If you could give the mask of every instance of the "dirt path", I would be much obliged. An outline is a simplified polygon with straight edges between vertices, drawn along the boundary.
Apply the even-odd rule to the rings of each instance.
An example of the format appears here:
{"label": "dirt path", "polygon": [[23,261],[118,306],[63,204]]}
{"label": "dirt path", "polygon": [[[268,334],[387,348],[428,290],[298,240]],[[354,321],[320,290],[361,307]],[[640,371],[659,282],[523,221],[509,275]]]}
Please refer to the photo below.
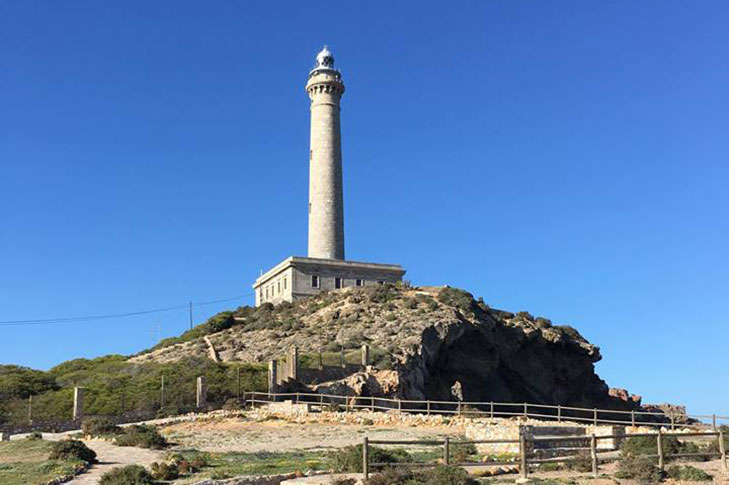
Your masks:
{"label": "dirt path", "polygon": [[105,441],[93,441],[84,441],[87,446],[96,452],[99,463],[95,464],[86,472],[66,483],[70,485],[88,485],[97,484],[102,475],[113,468],[130,464],[137,464],[147,467],[156,461],[162,461],[164,458],[164,452],[146,449],[131,447],[120,447]]}
{"label": "dirt path", "polygon": [[209,452],[285,452],[301,450],[319,450],[334,449],[361,443],[363,436],[368,435],[371,439],[386,440],[417,440],[427,438],[441,438],[447,435],[454,436],[458,434],[440,428],[418,427],[385,427],[343,424],[332,424],[310,423],[303,424],[291,423],[281,420],[259,422],[241,419],[227,419],[216,421],[203,421],[178,423],[163,427],[161,431],[169,441],[185,448],[192,448]]}

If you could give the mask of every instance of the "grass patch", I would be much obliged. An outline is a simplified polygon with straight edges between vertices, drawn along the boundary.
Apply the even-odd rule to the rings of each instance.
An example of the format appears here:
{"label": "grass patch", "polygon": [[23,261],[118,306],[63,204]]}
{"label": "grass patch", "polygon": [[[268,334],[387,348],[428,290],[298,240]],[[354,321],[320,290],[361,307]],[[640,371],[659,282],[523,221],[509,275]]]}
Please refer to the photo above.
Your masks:
{"label": "grass patch", "polygon": [[[330,466],[321,452],[302,451],[298,452],[273,453],[269,452],[246,453],[240,452],[216,453],[206,453],[207,464],[199,473],[195,474],[195,480],[201,480],[207,478],[223,479],[243,475],[259,475],[292,473],[298,470],[304,472],[311,470],[319,470],[326,469]],[[191,459],[198,452],[184,452],[180,454],[187,459]]]}
{"label": "grass patch", "polygon": [[22,440],[7,442],[0,442],[0,483],[7,484],[36,484],[45,483],[57,477],[74,475],[84,466],[84,462],[80,460],[51,460],[47,457],[52,453],[53,442],[37,439],[31,440]]}

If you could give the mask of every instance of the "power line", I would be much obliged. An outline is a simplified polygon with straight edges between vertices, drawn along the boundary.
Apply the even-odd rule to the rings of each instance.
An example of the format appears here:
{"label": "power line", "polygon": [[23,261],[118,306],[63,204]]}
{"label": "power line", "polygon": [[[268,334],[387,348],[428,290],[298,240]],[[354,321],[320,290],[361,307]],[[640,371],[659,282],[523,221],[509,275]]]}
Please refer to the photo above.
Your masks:
{"label": "power line", "polygon": [[195,303],[191,303],[155,309],[131,312],[73,317],[66,317],[42,319],[12,320],[0,321],[0,326],[13,326],[36,325],[41,325],[63,323],[78,323],[99,320],[123,318],[158,313],[183,309],[187,309],[190,305],[195,306],[205,306],[242,299],[253,295],[253,293],[232,297]]}

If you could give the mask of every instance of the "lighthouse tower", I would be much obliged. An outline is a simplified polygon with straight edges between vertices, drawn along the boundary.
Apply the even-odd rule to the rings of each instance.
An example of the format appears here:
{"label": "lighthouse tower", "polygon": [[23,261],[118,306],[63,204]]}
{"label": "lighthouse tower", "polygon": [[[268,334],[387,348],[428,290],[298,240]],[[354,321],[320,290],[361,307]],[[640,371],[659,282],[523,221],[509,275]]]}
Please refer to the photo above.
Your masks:
{"label": "lighthouse tower", "polygon": [[334,57],[326,46],[317,55],[315,68],[310,72],[306,90],[311,101],[311,117],[309,162],[310,166],[309,187],[309,202],[308,257],[313,258],[344,260],[344,228],[341,139],[340,122],[340,101],[345,88],[339,71],[334,68]]}
{"label": "lighthouse tower", "polygon": [[314,68],[310,71],[306,88],[311,102],[310,111],[311,116],[309,162],[308,237],[308,257],[289,257],[257,278],[253,285],[256,304],[289,302],[325,291],[336,290],[350,286],[359,287],[401,281],[405,271],[400,265],[373,263],[345,260],[341,137],[340,122],[340,102],[345,89],[340,73],[334,66],[334,56],[325,46],[316,57]]}

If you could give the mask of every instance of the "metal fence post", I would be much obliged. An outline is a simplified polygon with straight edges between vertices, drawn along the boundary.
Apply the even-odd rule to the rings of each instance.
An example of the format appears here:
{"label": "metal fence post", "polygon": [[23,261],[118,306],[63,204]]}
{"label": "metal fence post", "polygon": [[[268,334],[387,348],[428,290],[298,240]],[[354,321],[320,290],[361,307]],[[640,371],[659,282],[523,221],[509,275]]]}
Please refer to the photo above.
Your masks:
{"label": "metal fence post", "polygon": [[375,398],[373,397],[371,397],[371,412],[375,413]]}
{"label": "metal fence post", "polygon": [[523,414],[525,418],[528,418],[528,404],[526,403],[524,403],[523,408]]}
{"label": "metal fence post", "polygon": [[449,466],[450,462],[450,439],[449,437],[445,437],[444,446],[444,464]]}
{"label": "metal fence post", "polygon": [[562,420],[562,409],[561,405],[558,405],[557,408],[557,416],[558,422],[561,422]]}
{"label": "metal fence post", "polygon": [[490,418],[493,419],[494,419],[494,403],[492,400],[490,403]]}
{"label": "metal fence post", "polygon": [[634,410],[631,410],[631,423],[632,427],[636,427],[635,412]]}
{"label": "metal fence post", "polygon": [[431,413],[431,404],[429,400],[426,402],[426,406],[427,414],[429,417]]}
{"label": "metal fence post", "polygon": [[673,413],[671,415],[670,413],[671,429],[672,430],[676,429],[675,428],[675,417]]}
{"label": "metal fence post", "polygon": [[363,477],[365,481],[369,478],[369,474],[368,451],[368,438],[366,435],[363,439],[363,445],[362,449],[363,449],[362,453],[363,463]]}
{"label": "metal fence post", "polygon": [[458,401],[458,406],[457,410],[459,417],[462,413],[462,405],[461,401]]}
{"label": "metal fence post", "polygon": [[526,438],[523,432],[520,436],[519,441],[520,463],[520,470],[521,478],[526,479],[528,476],[527,447],[526,449]]}
{"label": "metal fence post", "polygon": [[665,467],[664,466],[664,460],[663,441],[663,437],[662,430],[660,427],[658,430],[657,440],[658,458],[658,466],[661,471],[663,471]]}
{"label": "metal fence post", "polygon": [[591,448],[591,456],[592,470],[593,476],[598,477],[598,470],[597,447],[597,441],[594,432],[591,436],[590,446]]}
{"label": "metal fence post", "polygon": [[718,439],[719,437],[719,448],[721,455],[721,464],[723,471],[727,471],[728,467],[727,466],[726,447],[724,439],[724,433],[720,429]]}
{"label": "metal fence post", "polygon": [[593,425],[596,426],[597,426],[598,420],[598,412],[596,408],[594,408],[593,411]]}

